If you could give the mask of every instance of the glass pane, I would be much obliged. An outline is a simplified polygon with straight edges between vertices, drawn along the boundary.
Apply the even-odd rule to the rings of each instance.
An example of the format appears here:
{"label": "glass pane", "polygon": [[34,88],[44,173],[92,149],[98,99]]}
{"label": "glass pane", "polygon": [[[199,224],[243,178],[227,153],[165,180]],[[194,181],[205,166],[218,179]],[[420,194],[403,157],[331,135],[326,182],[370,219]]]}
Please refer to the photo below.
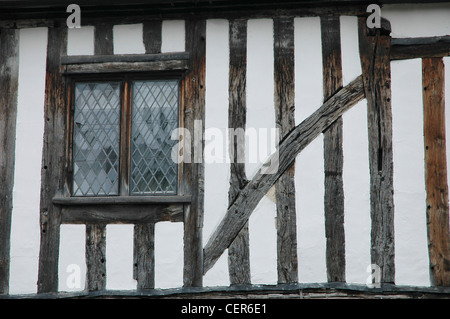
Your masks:
{"label": "glass pane", "polygon": [[175,194],[177,190],[177,180],[178,169],[177,164],[171,160],[171,151],[178,141],[170,139],[172,131],[178,127],[178,80],[165,80],[163,81],[137,81],[133,83],[132,108],[131,156],[131,175],[130,190],[131,194]]}
{"label": "glass pane", "polygon": [[120,117],[120,83],[76,83],[75,89],[74,131],[73,140],[73,196],[114,195],[118,195],[119,173]]}

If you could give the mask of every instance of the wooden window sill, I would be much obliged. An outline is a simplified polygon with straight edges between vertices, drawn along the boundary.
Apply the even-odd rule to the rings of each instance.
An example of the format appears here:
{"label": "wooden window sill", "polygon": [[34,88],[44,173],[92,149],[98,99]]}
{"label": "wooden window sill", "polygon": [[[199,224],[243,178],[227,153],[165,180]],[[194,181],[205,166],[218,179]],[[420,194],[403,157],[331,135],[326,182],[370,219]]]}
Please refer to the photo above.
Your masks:
{"label": "wooden window sill", "polygon": [[61,224],[131,224],[154,223],[163,221],[180,222],[184,222],[184,206],[190,204],[191,200],[191,196],[183,196],[178,195],[174,196],[121,196],[99,197],[57,197],[53,198],[53,204],[61,206]]}

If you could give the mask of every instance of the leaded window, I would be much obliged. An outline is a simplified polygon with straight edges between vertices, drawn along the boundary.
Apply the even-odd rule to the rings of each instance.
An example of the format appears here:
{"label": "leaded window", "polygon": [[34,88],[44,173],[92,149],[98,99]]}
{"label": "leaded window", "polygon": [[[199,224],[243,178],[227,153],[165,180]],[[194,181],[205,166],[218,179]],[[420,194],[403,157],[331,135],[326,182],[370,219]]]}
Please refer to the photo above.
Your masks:
{"label": "leaded window", "polygon": [[171,153],[177,142],[171,139],[171,132],[179,126],[179,84],[177,79],[139,80],[127,80],[118,81],[75,81],[73,87],[73,134],[72,138],[73,148],[72,164],[73,168],[72,196],[147,195],[177,195],[178,175],[178,164],[172,160]]}

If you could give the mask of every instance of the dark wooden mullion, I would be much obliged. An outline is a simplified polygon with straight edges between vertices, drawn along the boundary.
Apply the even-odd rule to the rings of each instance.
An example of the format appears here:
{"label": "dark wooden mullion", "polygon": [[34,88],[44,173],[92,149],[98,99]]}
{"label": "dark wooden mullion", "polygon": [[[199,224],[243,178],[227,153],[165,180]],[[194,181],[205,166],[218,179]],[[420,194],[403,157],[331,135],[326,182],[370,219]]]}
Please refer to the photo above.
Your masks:
{"label": "dark wooden mullion", "polygon": [[[102,224],[86,224],[86,264],[87,268],[86,275],[86,289],[89,291],[105,290],[106,286],[106,224]],[[104,23],[95,25],[94,38],[94,55],[110,55],[114,54],[113,39],[113,25]]]}
{"label": "dark wooden mullion", "polygon": [[[274,20],[274,95],[276,124],[280,131],[280,142],[295,126],[295,83],[294,60],[294,18],[278,18]],[[297,238],[296,221],[295,190],[295,182],[294,178],[295,170],[295,162],[290,168],[285,171],[275,185],[277,214],[277,257],[278,283],[298,283],[298,276]]]}
{"label": "dark wooden mullion", "polygon": [[10,240],[13,203],[14,170],[15,156],[15,145],[18,91],[19,47],[19,31],[14,29],[4,29],[0,31],[0,75],[0,112],[0,186],[0,294],[7,294],[9,290],[10,248]]}
{"label": "dark wooden mullion", "polygon": [[67,27],[53,27],[48,29],[48,36],[45,91],[44,116],[45,123],[44,130],[44,138],[42,162],[40,212],[40,227],[41,231],[37,293],[56,292],[58,288],[58,264],[60,233],[60,207],[51,203],[56,194],[62,194],[65,181],[64,177],[65,167],[66,141],[67,117],[66,110],[65,83],[60,62],[61,57],[67,54]]}
{"label": "dark wooden mullion", "polygon": [[66,147],[65,170],[65,175],[64,173],[65,182],[64,191],[62,195],[66,198],[70,197],[73,191],[73,142],[74,122],[73,118],[75,101],[75,87],[74,83],[71,79],[67,79],[66,93],[67,109],[66,119],[67,123],[66,138]]}
{"label": "dark wooden mullion", "polygon": [[444,63],[442,58],[423,58],[422,63],[424,126],[425,162],[426,212],[428,245],[430,272],[430,281],[433,286],[450,286],[450,248],[449,215],[447,169],[446,142],[445,105],[445,70]]}
{"label": "dark wooden mullion", "polygon": [[378,29],[369,32],[366,26],[366,18],[362,17],[359,20],[359,45],[361,64],[368,110],[369,160],[370,182],[371,245],[371,263],[381,268],[381,283],[395,283],[395,276],[394,223],[393,174],[392,120],[391,95],[390,52],[391,40],[389,23],[385,20],[385,28]]}
{"label": "dark wooden mullion", "polygon": [[[343,179],[343,156],[342,117],[339,117],[332,125],[324,131],[324,156],[325,190],[324,201],[325,223],[327,278],[328,282],[345,282],[345,244],[344,221],[344,202]],[[322,47],[323,67],[323,82],[324,100],[327,100],[342,87],[342,68],[340,34],[340,16],[322,16],[321,21]]]}
{"label": "dark wooden mullion", "polygon": [[[190,53],[189,69],[183,81],[183,89],[184,117],[185,128],[191,132],[191,145],[187,146],[192,150],[193,158],[191,163],[184,162],[183,167],[183,182],[181,190],[182,194],[192,194],[192,203],[184,205],[185,209],[184,218],[184,275],[183,279],[185,287],[202,286],[203,278],[203,256],[202,237],[204,202],[204,166],[203,159],[204,141],[201,137],[204,133],[205,107],[205,91],[206,34],[206,20],[200,19],[187,19],[185,31],[186,33],[186,51]],[[201,124],[199,135],[197,138],[202,141],[196,143],[195,133],[195,121],[198,120],[197,125]]]}
{"label": "dark wooden mullion", "polygon": [[125,80],[122,84],[121,95],[121,108],[120,115],[121,113],[120,130],[120,144],[119,177],[120,185],[119,192],[121,196],[128,196],[130,193],[130,168],[131,160],[130,156],[131,130],[131,84],[129,80]]}
{"label": "dark wooden mullion", "polygon": [[[230,50],[229,75],[229,109],[228,116],[229,128],[245,130],[246,124],[246,80],[247,48],[247,20],[231,20],[229,27],[229,46]],[[228,248],[228,261],[230,284],[234,285],[251,284],[250,272],[249,247],[249,233],[248,222],[246,224]],[[230,170],[229,205],[233,203],[240,191],[248,183],[245,172],[245,163],[240,163],[239,160],[243,155],[245,151],[245,140],[240,140],[236,135],[230,135],[230,148],[231,161]]]}
{"label": "dark wooden mullion", "polygon": [[[155,223],[134,224],[134,248],[133,252],[134,258],[134,279],[137,280],[137,290],[154,288],[155,282],[154,253],[154,241]],[[143,38],[146,54],[156,54],[161,52],[161,40],[162,20],[152,20],[150,21],[145,21],[143,25]],[[131,143],[131,95],[128,100],[129,108],[127,112],[129,115],[129,120],[128,124],[129,136],[127,143]],[[130,170],[131,161],[130,156],[130,147],[128,147],[128,169]],[[130,84],[130,96],[132,91],[131,82]]]}

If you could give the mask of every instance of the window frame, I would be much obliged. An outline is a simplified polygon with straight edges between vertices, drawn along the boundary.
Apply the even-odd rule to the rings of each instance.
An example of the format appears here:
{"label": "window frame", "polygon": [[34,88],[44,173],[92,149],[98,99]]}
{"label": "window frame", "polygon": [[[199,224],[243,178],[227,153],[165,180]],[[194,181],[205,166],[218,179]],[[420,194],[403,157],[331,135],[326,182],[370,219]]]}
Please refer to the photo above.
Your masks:
{"label": "window frame", "polygon": [[[184,105],[182,95],[184,72],[180,71],[147,71],[145,72],[122,72],[91,74],[73,74],[67,75],[66,82],[67,114],[67,119],[66,128],[67,132],[66,155],[66,165],[65,178],[66,191],[70,198],[89,198],[96,199],[132,197],[136,199],[145,197],[144,201],[150,200],[156,197],[160,198],[165,197],[166,199],[175,198],[183,195],[183,163],[177,163],[177,178],[176,193],[172,194],[130,194],[131,149],[132,111],[132,85],[133,81],[170,80],[178,80],[178,128],[184,128]],[[84,82],[96,82],[100,83],[111,82],[120,82],[120,121],[119,152],[118,195],[91,195],[77,196],[73,195],[73,150],[75,98],[75,84]]]}

